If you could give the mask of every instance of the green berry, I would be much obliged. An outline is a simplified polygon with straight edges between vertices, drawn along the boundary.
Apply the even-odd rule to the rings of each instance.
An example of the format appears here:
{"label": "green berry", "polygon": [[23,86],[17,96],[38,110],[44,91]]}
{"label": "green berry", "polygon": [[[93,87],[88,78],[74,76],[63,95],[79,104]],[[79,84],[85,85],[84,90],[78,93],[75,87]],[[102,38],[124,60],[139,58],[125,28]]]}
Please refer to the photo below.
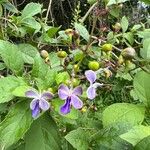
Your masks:
{"label": "green berry", "polygon": [[64,51],[59,51],[58,53],[57,51],[57,55],[59,58],[63,58],[67,57],[67,53]]}
{"label": "green berry", "polygon": [[90,61],[88,64],[89,69],[90,69],[94,71],[98,70],[100,67],[99,63],[96,61]]}
{"label": "green berry", "polygon": [[102,50],[106,52],[112,51],[113,47],[112,48],[112,44],[105,44],[102,46]]}

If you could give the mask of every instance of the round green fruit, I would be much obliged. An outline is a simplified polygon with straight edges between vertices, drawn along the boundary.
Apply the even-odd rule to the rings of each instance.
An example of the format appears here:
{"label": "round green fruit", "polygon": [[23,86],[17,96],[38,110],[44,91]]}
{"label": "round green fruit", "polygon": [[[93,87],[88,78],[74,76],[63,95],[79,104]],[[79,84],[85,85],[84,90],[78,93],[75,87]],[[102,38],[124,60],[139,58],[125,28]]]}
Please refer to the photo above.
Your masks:
{"label": "round green fruit", "polygon": [[106,52],[112,51],[113,47],[112,44],[105,44],[102,46],[102,50]]}
{"label": "round green fruit", "polygon": [[64,51],[59,51],[58,53],[57,51],[57,55],[59,58],[63,58],[67,57],[67,53]]}
{"label": "round green fruit", "polygon": [[94,71],[98,70],[100,67],[99,63],[96,61],[90,61],[88,64],[89,69],[90,69]]}
{"label": "round green fruit", "polygon": [[121,54],[123,57],[123,58],[128,60],[133,59],[136,55],[135,49],[131,47],[129,47],[125,49],[121,52]]}

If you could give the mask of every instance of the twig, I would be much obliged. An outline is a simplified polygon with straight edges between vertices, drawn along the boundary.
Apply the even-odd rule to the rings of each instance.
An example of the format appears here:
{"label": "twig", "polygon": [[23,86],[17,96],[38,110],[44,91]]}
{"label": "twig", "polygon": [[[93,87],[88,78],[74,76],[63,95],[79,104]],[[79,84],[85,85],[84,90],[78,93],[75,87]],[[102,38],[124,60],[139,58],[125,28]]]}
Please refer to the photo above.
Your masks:
{"label": "twig", "polygon": [[53,0],[49,0],[49,4],[48,9],[46,14],[45,23],[47,23],[48,17],[50,12],[51,19],[53,20],[52,15],[51,9],[52,1]]}
{"label": "twig", "polygon": [[82,24],[84,22],[90,13],[93,9],[98,3],[99,2],[97,2],[93,4],[84,16],[80,21]]}

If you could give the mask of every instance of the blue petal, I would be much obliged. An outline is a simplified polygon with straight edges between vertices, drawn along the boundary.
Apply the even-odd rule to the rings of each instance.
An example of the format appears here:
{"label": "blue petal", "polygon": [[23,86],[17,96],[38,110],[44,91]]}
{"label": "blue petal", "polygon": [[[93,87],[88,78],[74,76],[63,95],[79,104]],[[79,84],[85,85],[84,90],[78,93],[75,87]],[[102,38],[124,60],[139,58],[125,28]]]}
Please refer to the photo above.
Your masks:
{"label": "blue petal", "polygon": [[92,100],[93,99],[96,97],[96,88],[94,87],[92,86],[94,85],[90,86],[87,90],[87,97]]}
{"label": "blue petal", "polygon": [[70,105],[71,99],[70,98],[66,98],[68,99],[66,100],[64,105],[62,106],[61,106],[60,110],[62,114],[66,114],[70,112]]}
{"label": "blue petal", "polygon": [[32,117],[35,118],[39,115],[40,111],[39,104],[38,102],[35,107],[32,111]]}
{"label": "blue petal", "polygon": [[94,71],[90,70],[89,70],[85,72],[85,75],[87,79],[90,83],[91,84],[93,84],[96,80],[96,73]]}

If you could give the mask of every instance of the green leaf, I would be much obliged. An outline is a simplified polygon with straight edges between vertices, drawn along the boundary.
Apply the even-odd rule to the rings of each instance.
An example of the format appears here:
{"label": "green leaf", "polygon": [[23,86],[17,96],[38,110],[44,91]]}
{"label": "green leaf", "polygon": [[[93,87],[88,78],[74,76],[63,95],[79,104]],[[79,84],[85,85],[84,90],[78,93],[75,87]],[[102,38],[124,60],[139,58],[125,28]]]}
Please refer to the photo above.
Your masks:
{"label": "green leaf", "polygon": [[139,107],[139,106],[133,104],[123,103],[115,103],[117,104],[113,104],[107,107],[104,111],[102,115],[102,120],[103,124],[105,127],[112,126],[112,125],[121,123],[126,124],[130,124],[132,126],[138,125],[142,123],[144,119],[144,111],[145,111],[143,107]]}
{"label": "green leaf", "polygon": [[124,140],[125,140],[130,143],[134,146],[138,143],[143,139],[146,137],[150,136],[150,127],[149,126],[145,126],[142,125],[138,126],[132,127],[134,128],[130,130],[126,133],[119,136]]}
{"label": "green leaf", "polygon": [[38,53],[35,57],[32,71],[32,76],[38,78],[43,78],[44,79],[47,73],[50,68],[49,67],[43,60]]}
{"label": "green leaf", "polygon": [[24,64],[22,55],[20,51],[19,51],[17,46],[11,43],[6,41],[0,40],[0,54],[3,60],[7,67],[17,74],[21,73],[23,70],[23,64]]}
{"label": "green leaf", "polygon": [[136,145],[134,150],[149,150],[150,146],[150,136],[146,137],[143,139]]}
{"label": "green leaf", "polygon": [[126,32],[128,33],[124,33],[123,36],[132,46],[134,42],[134,36],[132,32]]}
{"label": "green leaf", "polygon": [[50,38],[53,38],[59,29],[59,27],[50,27],[47,32],[47,33]]}
{"label": "green leaf", "polygon": [[58,69],[60,65],[60,59],[58,58],[56,53],[54,52],[52,52],[49,54],[49,58],[51,67],[52,68]]}
{"label": "green leaf", "polygon": [[13,99],[14,98],[13,91],[17,88],[24,86],[28,86],[27,85],[25,82],[22,78],[17,78],[13,76],[8,76],[10,77],[0,78],[0,103],[8,102],[9,101]]}
{"label": "green leaf", "polygon": [[56,124],[51,116],[46,113],[43,115],[35,121],[34,122],[31,127],[29,131],[27,133],[25,137],[25,150],[61,150],[61,139],[58,133],[58,129],[56,125]]}
{"label": "green leaf", "polygon": [[86,28],[82,25],[78,23],[75,23],[75,28],[84,39],[88,42],[88,41],[90,37],[89,33]]}
{"label": "green leaf", "polygon": [[41,4],[30,2],[32,3],[27,4],[23,10],[22,13],[22,17],[21,15],[22,19],[29,18],[41,12],[42,5]]}
{"label": "green leaf", "polygon": [[12,91],[12,94],[15,96],[21,97],[25,97],[25,92],[30,89],[31,89],[31,87],[26,85],[22,85],[24,86],[19,86],[16,88],[14,88],[16,89]]}
{"label": "green leaf", "polygon": [[23,137],[26,132],[29,128],[32,122],[31,111],[29,107],[29,103],[27,100],[16,104],[9,112],[4,121],[0,123],[0,149],[6,149],[10,146],[15,143],[21,138]]}
{"label": "green leaf", "polygon": [[57,73],[57,70],[53,69],[50,69],[50,68],[43,60],[40,56],[39,54],[37,55],[36,56],[34,60],[34,63],[32,71],[32,76],[35,77],[38,83],[37,82],[38,87],[40,90],[44,90],[50,87],[55,81],[55,77]]}
{"label": "green leaf", "polygon": [[128,28],[129,24],[128,20],[125,15],[121,20],[121,25],[123,32],[126,32]]}
{"label": "green leaf", "polygon": [[18,48],[22,53],[22,57],[23,56],[24,63],[33,64],[34,62],[34,58],[37,57],[35,56],[39,54],[37,48],[36,48],[29,44],[20,44],[19,43]]}
{"label": "green leaf", "polygon": [[18,13],[18,12],[17,8],[8,1],[4,3],[2,3],[2,4],[4,8],[14,13]]}
{"label": "green leaf", "polygon": [[135,77],[133,82],[134,90],[136,93],[136,94],[140,101],[141,101],[146,105],[150,107],[150,74],[147,73],[143,71],[141,71],[137,73]]}
{"label": "green leaf", "polygon": [[57,84],[60,85],[58,84],[65,83],[68,79],[69,81],[70,77],[68,73],[67,72],[64,72],[57,74],[55,79]]}
{"label": "green leaf", "polygon": [[27,18],[22,20],[21,23],[21,24],[25,26],[36,30],[35,33],[39,32],[41,28],[41,27],[40,23],[36,21],[32,16],[31,18]]}
{"label": "green leaf", "polygon": [[141,56],[145,59],[148,60],[150,60],[150,38],[148,38],[144,40],[143,43],[143,47],[140,51]]}
{"label": "green leaf", "polygon": [[65,138],[75,149],[80,150],[87,150],[89,146],[88,145],[88,139],[89,135],[87,131],[82,129],[83,128],[79,128],[77,129],[72,131],[68,133],[65,137]]}

